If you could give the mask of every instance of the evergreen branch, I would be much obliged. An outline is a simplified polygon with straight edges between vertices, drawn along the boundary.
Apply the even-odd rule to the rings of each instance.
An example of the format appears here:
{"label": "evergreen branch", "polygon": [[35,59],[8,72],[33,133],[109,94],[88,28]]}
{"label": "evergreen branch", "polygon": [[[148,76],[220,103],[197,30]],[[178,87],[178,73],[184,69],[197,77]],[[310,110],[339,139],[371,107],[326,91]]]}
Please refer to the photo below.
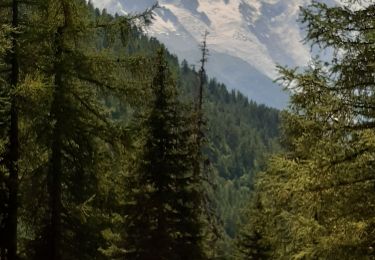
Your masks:
{"label": "evergreen branch", "polygon": [[356,159],[360,156],[367,152],[371,151],[371,149],[367,147],[359,150],[349,155],[347,155],[340,159],[330,161],[329,167],[330,166],[334,166],[345,162],[352,161]]}
{"label": "evergreen branch", "polygon": [[158,2],[157,2],[149,8],[144,11],[145,12],[135,14],[133,15],[122,17],[124,19],[115,19],[110,22],[100,23],[93,24],[88,27],[95,29],[96,27],[97,29],[102,28],[109,28],[111,27],[120,25],[125,23],[126,24],[130,24],[135,22],[136,21],[141,19],[147,21],[148,17],[152,16],[153,13],[159,6]]}
{"label": "evergreen branch", "polygon": [[371,129],[375,128],[375,122],[363,122],[361,123],[360,123],[352,125],[347,125],[345,126],[349,129],[356,130],[360,130]]}
{"label": "evergreen branch", "polygon": [[345,188],[349,186],[354,185],[361,184],[367,182],[375,182],[375,177],[368,177],[366,178],[349,181],[343,181],[336,184],[333,184],[329,186],[317,187],[301,190],[299,191],[302,192],[307,192],[305,191],[314,192],[319,192],[326,191],[332,189],[341,188]]}
{"label": "evergreen branch", "polygon": [[77,74],[79,75],[73,75],[76,77],[81,80],[95,85],[101,88],[105,88],[112,91],[116,91],[117,89],[109,84],[100,81],[96,79],[81,75],[82,74]]}
{"label": "evergreen branch", "polygon": [[103,122],[108,126],[112,125],[111,124],[104,115],[102,115],[93,108],[86,102],[77,94],[73,91],[67,90],[67,92],[68,92],[84,106],[87,110],[88,111]]}

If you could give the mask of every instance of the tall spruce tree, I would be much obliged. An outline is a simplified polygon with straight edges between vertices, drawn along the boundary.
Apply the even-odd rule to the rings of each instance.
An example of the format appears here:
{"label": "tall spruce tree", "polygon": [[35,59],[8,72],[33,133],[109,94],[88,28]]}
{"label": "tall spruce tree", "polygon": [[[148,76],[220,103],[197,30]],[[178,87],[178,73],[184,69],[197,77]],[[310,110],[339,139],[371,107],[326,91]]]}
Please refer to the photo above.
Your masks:
{"label": "tall spruce tree", "polygon": [[246,224],[241,230],[236,239],[236,244],[237,250],[236,255],[236,259],[270,259],[270,249],[266,239],[263,237],[265,234],[264,229],[264,225],[262,217],[263,211],[262,205],[258,194],[253,193],[253,198],[252,196],[250,206],[247,210],[245,215],[248,219]]}
{"label": "tall spruce tree", "polygon": [[201,245],[202,233],[200,219],[201,197],[199,180],[193,173],[194,147],[192,118],[178,99],[175,84],[170,74],[163,49],[160,49],[155,64],[155,75],[151,86],[153,94],[148,111],[141,119],[140,140],[140,154],[128,179],[129,194],[125,212],[126,218],[125,259],[203,259],[204,255]]}

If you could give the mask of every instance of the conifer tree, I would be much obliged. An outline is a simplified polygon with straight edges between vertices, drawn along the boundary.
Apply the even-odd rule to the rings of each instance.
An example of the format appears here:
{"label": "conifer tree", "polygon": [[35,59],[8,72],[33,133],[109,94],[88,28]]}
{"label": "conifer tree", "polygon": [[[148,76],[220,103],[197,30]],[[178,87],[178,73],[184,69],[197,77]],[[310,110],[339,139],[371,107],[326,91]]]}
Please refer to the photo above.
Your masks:
{"label": "conifer tree", "polygon": [[202,154],[204,138],[205,138],[204,133],[204,123],[203,102],[204,88],[206,84],[206,80],[207,76],[205,67],[207,62],[208,57],[207,40],[208,32],[206,31],[204,35],[203,41],[201,47],[202,56],[200,61],[201,63],[200,69],[198,74],[199,78],[199,84],[198,88],[197,99],[195,102],[196,108],[195,107],[196,117],[196,134],[195,132],[196,152],[195,151],[196,158],[194,164],[194,171],[196,176],[203,178],[202,169],[202,164],[203,158]]}
{"label": "conifer tree", "polygon": [[159,50],[155,65],[156,69],[151,88],[153,93],[150,103],[150,108],[142,120],[140,140],[141,152],[128,179],[129,191],[128,200],[125,212],[126,216],[125,259],[203,259],[204,255],[201,246],[201,224],[199,218],[199,214],[201,199],[199,191],[199,181],[193,173],[193,127],[184,107],[178,100],[175,84],[168,69],[163,50]]}
{"label": "conifer tree", "polygon": [[270,249],[266,239],[263,237],[264,233],[264,223],[262,217],[263,212],[261,203],[257,194],[252,194],[254,195],[251,199],[250,207],[245,215],[249,219],[245,226],[241,229],[240,233],[236,239],[236,246],[238,250],[237,257],[239,259],[270,259]]}
{"label": "conifer tree", "polygon": [[2,200],[1,202],[3,210],[1,220],[3,229],[0,236],[1,238],[0,246],[1,256],[10,259],[17,259],[17,246],[18,242],[17,233],[19,202],[19,184],[21,151],[23,148],[20,142],[20,98],[18,94],[25,79],[34,69],[26,62],[31,56],[25,50],[34,43],[27,36],[27,32],[35,25],[32,21],[30,15],[35,9],[39,8],[41,1],[36,1],[32,3],[16,1],[1,1],[2,10],[0,10],[1,18],[0,23],[2,40],[0,68],[1,87],[2,111],[2,141],[0,146],[2,146],[1,157],[0,163],[2,167],[1,172]]}
{"label": "conifer tree", "polygon": [[[273,258],[318,259],[372,259],[374,255],[374,238],[373,234],[375,209],[372,204],[374,197],[372,192],[374,180],[372,158],[374,154],[373,115],[373,92],[374,80],[373,75],[374,41],[374,4],[364,4],[358,8],[353,5],[346,5],[331,7],[314,1],[310,6],[302,9],[302,20],[306,25],[308,34],[306,39],[324,48],[330,47],[335,50],[332,61],[324,63],[315,60],[305,72],[289,69],[281,68],[281,80],[292,92],[290,111],[284,114],[284,144],[287,150],[285,154],[276,157],[270,162],[267,172],[258,177],[257,191],[263,206],[260,217],[265,225],[262,235],[271,246]],[[361,5],[365,1],[356,1]]]}
{"label": "conifer tree", "polygon": [[[35,251],[29,254],[36,259],[91,259],[98,256],[98,249],[104,242],[100,232],[105,227],[106,215],[103,211],[105,201],[99,190],[101,183],[100,173],[109,172],[110,166],[117,142],[122,143],[123,131],[111,119],[109,111],[104,102],[106,96],[124,96],[129,93],[137,73],[143,73],[136,60],[121,59],[103,48],[100,52],[94,42],[97,30],[102,30],[114,40],[119,39],[125,41],[127,36],[126,32],[133,19],[142,19],[147,20],[151,13],[151,9],[135,18],[123,17],[114,20],[107,17],[97,17],[97,20],[93,20],[85,1],[48,0],[43,15],[46,19],[45,37],[47,52],[50,56],[39,65],[51,80],[51,98],[46,130],[43,135],[44,144],[48,152],[48,159],[44,171],[48,173],[45,180],[46,190],[44,216],[39,219],[39,228],[35,231],[38,235],[31,244]],[[76,240],[85,241],[84,246],[76,244]],[[130,78],[119,78],[120,72]],[[134,77],[130,76],[129,71],[133,72]],[[113,36],[114,34],[121,35],[122,37]]]}

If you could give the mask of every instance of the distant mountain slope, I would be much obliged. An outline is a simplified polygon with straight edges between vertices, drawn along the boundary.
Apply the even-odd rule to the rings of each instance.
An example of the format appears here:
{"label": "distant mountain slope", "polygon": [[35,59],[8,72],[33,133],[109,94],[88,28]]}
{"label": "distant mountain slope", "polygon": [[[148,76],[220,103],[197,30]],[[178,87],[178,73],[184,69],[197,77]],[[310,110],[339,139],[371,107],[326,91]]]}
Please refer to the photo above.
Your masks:
{"label": "distant mountain slope", "polygon": [[[275,69],[276,64],[295,66],[304,66],[310,58],[308,47],[303,46],[300,26],[296,21],[298,17],[299,6],[307,4],[310,0],[159,0],[161,8],[157,10],[154,23],[149,29],[149,33],[157,38],[167,46],[169,50],[188,60],[192,64],[196,64],[199,59],[199,52],[197,47],[205,30],[211,32],[208,41],[211,52],[211,61],[207,68],[209,75],[217,78],[231,88],[239,89],[251,99],[273,107],[284,108],[288,99],[287,94],[282,91],[280,86],[272,82],[277,76]],[[153,4],[157,0],[92,0],[100,8],[106,8],[111,12],[125,13],[141,11]],[[337,0],[323,0],[332,4]]]}
{"label": "distant mountain slope", "polygon": [[[276,63],[293,65],[305,64],[309,57],[308,51],[300,42],[301,37],[298,26],[295,22],[299,4],[305,0],[162,0],[158,2],[163,7],[156,11],[157,15],[153,25],[149,28],[149,33],[159,39],[173,52],[177,53],[180,57],[185,58],[192,64],[196,64],[199,59],[199,52],[197,47],[202,37],[202,33],[207,29],[210,33],[208,41],[211,52],[211,59],[207,69],[210,76],[216,77],[230,87],[238,89],[255,101],[279,108],[286,106],[287,96],[272,80],[276,77],[275,68]],[[93,0],[99,8],[106,8],[111,12],[134,12],[142,10],[152,5],[156,0]]]}

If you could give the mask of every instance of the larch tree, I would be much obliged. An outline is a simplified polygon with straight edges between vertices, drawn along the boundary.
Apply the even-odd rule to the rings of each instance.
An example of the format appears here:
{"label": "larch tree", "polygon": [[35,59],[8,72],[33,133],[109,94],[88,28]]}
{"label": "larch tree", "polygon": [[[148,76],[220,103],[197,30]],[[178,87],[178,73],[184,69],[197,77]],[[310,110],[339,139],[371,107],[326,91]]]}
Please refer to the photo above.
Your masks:
{"label": "larch tree", "polygon": [[[36,46],[28,34],[36,25],[31,16],[34,11],[40,7],[42,1],[27,2],[14,0],[15,1],[1,1],[1,17],[0,22],[2,42],[0,68],[1,87],[2,111],[2,140],[1,145],[3,149],[1,153],[2,160],[0,160],[1,168],[0,172],[1,176],[2,195],[1,206],[3,210],[1,218],[2,231],[0,237],[0,256],[9,259],[17,259],[18,229],[18,222],[19,198],[21,151],[26,149],[26,145],[21,144],[20,140],[21,138],[21,118],[26,110],[22,111],[22,116],[20,113],[22,100],[21,93],[27,94],[23,87],[28,78],[32,78],[30,75],[35,73],[35,68],[31,66],[29,60],[32,56],[27,50],[31,46]],[[31,79],[29,83],[35,82]]]}
{"label": "larch tree", "polygon": [[290,109],[284,113],[284,138],[285,154],[273,158],[266,172],[258,177],[257,188],[261,209],[260,219],[263,226],[262,241],[271,246],[272,257],[280,259],[286,258],[301,259],[372,259],[374,255],[374,220],[375,212],[373,190],[375,180],[373,176],[374,166],[373,162],[375,138],[373,133],[374,107],[374,98],[373,89],[375,85],[374,76],[375,46],[374,42],[375,28],[375,5],[362,1],[330,7],[325,4],[315,1],[301,11],[301,21],[306,25],[307,41],[321,48],[331,48],[333,52],[332,60],[328,62],[313,61],[309,69],[303,71],[281,68],[281,80],[292,93]]}
{"label": "larch tree", "polygon": [[[50,102],[44,128],[42,140],[47,151],[45,167],[41,167],[40,171],[46,173],[46,178],[40,182],[45,184],[45,195],[41,196],[45,204],[41,208],[35,237],[31,239],[28,257],[38,259],[91,259],[98,256],[98,248],[105,242],[100,232],[106,226],[105,201],[100,192],[100,186],[102,181],[100,173],[108,173],[114,160],[117,143],[121,143],[124,133],[121,127],[111,120],[110,111],[105,103],[105,98],[111,96],[125,98],[136,86],[142,88],[134,76],[143,73],[137,58],[131,59],[120,58],[108,50],[110,46],[97,48],[97,31],[101,30],[113,40],[125,42],[129,28],[135,19],[146,22],[151,14],[152,9],[135,17],[120,17],[116,20],[101,16],[92,18],[85,0],[48,0],[44,6],[44,10],[37,15],[45,18],[44,35],[45,57],[38,66],[50,81]],[[85,241],[84,245],[78,245],[73,241]]]}

